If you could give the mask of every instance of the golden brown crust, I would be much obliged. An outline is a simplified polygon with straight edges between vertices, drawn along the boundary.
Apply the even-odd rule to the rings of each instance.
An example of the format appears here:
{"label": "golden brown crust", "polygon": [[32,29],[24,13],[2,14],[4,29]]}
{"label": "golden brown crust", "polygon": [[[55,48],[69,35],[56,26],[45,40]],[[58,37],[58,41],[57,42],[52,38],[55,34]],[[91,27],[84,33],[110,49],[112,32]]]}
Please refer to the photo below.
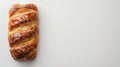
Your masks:
{"label": "golden brown crust", "polygon": [[9,11],[9,26],[8,24],[9,28],[8,37],[10,47],[11,47],[10,51],[12,56],[15,60],[25,60],[34,58],[36,56],[37,50],[38,34],[38,27],[37,12],[37,7],[33,4],[19,5],[21,4],[16,4],[14,5],[13,5]]}
{"label": "golden brown crust", "polygon": [[[33,50],[36,50],[37,46],[37,41],[39,40],[34,40],[36,39],[29,41],[31,42],[25,43],[24,43],[16,47],[14,47],[11,49],[10,50],[11,53],[14,59],[19,60],[20,60],[30,57],[27,55],[31,55],[31,52],[34,54]],[[33,58],[28,58],[31,59]],[[35,51],[35,53],[36,53],[36,52]]]}
{"label": "golden brown crust", "polygon": [[14,33],[10,34],[9,37],[9,42],[11,47],[13,47],[16,42],[20,42],[20,41],[24,42],[25,40],[26,39],[31,37],[32,36],[33,36],[38,33],[37,29],[27,28],[29,29],[21,31]]}
{"label": "golden brown crust", "polygon": [[37,7],[33,4],[19,5],[21,4],[15,4],[10,8],[9,13],[9,17],[13,15],[17,10],[25,8],[28,9],[32,9],[37,11]]}

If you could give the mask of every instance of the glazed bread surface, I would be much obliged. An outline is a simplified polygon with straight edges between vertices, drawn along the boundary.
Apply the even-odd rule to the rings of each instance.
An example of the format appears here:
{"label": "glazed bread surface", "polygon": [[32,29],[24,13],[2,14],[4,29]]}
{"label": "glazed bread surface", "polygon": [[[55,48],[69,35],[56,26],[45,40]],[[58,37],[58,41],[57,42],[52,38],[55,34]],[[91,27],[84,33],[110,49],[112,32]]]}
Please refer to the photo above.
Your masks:
{"label": "glazed bread surface", "polygon": [[39,36],[38,33],[38,17],[37,19],[38,12],[37,7],[33,4],[19,5],[21,4],[15,4],[10,8],[9,13],[9,21],[8,28],[9,26],[8,31],[8,41],[9,39],[10,52],[12,56],[15,60],[28,60],[32,59],[36,56],[37,52],[37,44]]}

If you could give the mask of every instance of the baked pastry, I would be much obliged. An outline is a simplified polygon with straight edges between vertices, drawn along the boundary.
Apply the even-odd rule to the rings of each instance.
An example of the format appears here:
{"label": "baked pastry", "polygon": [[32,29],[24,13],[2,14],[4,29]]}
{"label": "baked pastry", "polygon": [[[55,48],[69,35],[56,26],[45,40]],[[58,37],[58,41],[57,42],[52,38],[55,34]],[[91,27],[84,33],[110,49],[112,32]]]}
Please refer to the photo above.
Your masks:
{"label": "baked pastry", "polygon": [[37,44],[39,36],[38,31],[38,19],[37,17],[38,11],[37,7],[33,4],[19,5],[21,4],[15,4],[10,8],[9,13],[9,21],[8,28],[9,26],[8,31],[9,29],[8,33],[8,37],[10,49],[10,52],[12,56],[15,60],[20,60],[20,61],[24,60],[28,60],[32,59],[36,56],[37,52]]}

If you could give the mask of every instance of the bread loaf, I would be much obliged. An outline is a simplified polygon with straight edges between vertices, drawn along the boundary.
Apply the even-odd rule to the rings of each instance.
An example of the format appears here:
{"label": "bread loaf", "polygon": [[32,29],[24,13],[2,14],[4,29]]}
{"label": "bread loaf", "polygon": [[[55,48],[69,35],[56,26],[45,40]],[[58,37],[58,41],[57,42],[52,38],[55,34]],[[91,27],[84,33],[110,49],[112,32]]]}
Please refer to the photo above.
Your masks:
{"label": "bread loaf", "polygon": [[15,60],[28,60],[32,59],[36,56],[37,52],[37,45],[39,36],[38,31],[38,11],[37,7],[33,4],[19,5],[21,4],[15,4],[10,8],[9,13],[9,17],[8,32],[8,37],[10,49],[10,52],[12,56]]}

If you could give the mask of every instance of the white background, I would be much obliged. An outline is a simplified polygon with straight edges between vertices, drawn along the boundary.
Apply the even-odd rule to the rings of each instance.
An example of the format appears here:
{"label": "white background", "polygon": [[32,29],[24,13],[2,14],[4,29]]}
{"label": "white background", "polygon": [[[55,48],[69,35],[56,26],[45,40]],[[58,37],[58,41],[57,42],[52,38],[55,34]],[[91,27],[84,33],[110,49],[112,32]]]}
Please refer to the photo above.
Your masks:
{"label": "white background", "polygon": [[[25,0],[0,0],[0,67],[120,67],[120,0]],[[39,10],[40,28],[40,37],[38,54],[35,60],[27,62],[19,62],[14,60],[11,56],[9,51],[8,38],[7,31],[8,33],[8,12],[9,8],[15,3],[25,4],[28,3],[33,3],[37,5]]]}

